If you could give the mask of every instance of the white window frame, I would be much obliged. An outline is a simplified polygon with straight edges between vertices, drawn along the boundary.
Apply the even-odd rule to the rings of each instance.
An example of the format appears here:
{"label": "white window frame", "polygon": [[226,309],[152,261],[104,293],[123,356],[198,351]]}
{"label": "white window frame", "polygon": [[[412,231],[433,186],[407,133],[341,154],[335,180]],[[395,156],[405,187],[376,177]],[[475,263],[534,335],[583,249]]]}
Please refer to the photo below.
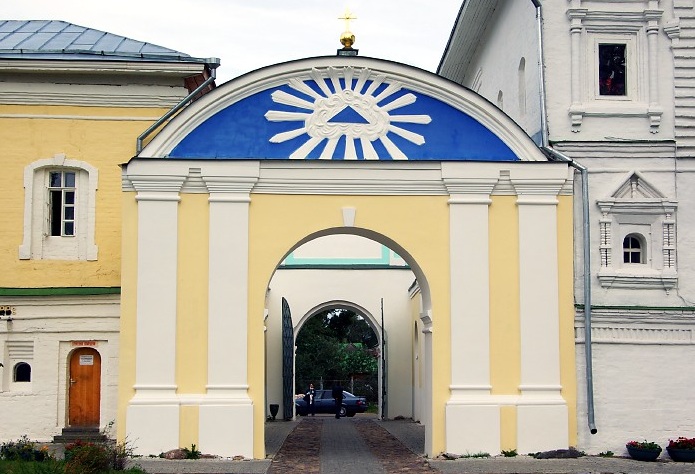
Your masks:
{"label": "white window frame", "polygon": [[[98,256],[98,248],[95,243],[95,213],[98,170],[86,162],[68,159],[65,154],[57,154],[51,158],[38,160],[25,167],[24,174],[25,195],[23,241],[19,248],[19,258],[23,260],[34,259],[85,260],[96,261]],[[70,170],[76,171],[76,197],[75,236],[52,236],[47,228],[48,216],[48,172]]]}
{"label": "white window frame", "polygon": [[[603,288],[627,288],[638,289],[661,288],[668,292],[677,285],[677,276],[675,248],[675,215],[677,203],[668,199],[646,181],[639,172],[633,172],[627,178],[610,198],[596,201],[602,213],[599,223],[599,244],[600,266],[598,273],[598,280]],[[643,261],[639,264],[624,262],[623,253],[624,238],[629,235],[640,236],[643,247]]]}
{"label": "white window frame", "polygon": [[[593,39],[593,60],[591,64],[594,91],[592,99],[596,101],[609,101],[634,102],[639,100],[639,89],[640,83],[638,76],[637,64],[635,51],[637,47],[636,35],[622,35],[618,36],[606,35],[595,35]],[[599,50],[600,45],[625,45],[625,69],[626,75],[625,79],[626,83],[625,95],[600,95],[599,67]]]}
{"label": "white window frame", "polygon": [[[648,119],[648,125],[650,133],[657,133],[659,128],[663,111],[659,103],[658,97],[648,97],[650,83],[655,86],[658,76],[657,46],[656,36],[661,20],[661,12],[646,7],[641,11],[615,11],[607,12],[601,9],[587,8],[582,0],[567,11],[571,22],[570,29],[572,73],[570,113],[572,132],[580,132],[584,117],[644,117]],[[625,96],[603,96],[599,94],[598,67],[598,44],[626,44],[626,59],[627,87]]]}

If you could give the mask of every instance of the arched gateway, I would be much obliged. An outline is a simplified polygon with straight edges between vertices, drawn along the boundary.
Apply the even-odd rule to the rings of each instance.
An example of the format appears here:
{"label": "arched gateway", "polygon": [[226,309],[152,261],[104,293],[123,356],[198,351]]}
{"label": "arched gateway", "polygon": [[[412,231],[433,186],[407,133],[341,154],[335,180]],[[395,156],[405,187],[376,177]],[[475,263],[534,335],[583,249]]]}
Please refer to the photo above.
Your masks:
{"label": "arched gateway", "polygon": [[360,235],[382,242],[407,260],[419,284],[409,327],[421,331],[411,339],[422,347],[414,369],[423,381],[420,418],[426,426],[426,451],[430,455],[514,449],[523,452],[565,447],[576,440],[572,281],[572,174],[566,163],[551,162],[508,117],[476,94],[423,70],[369,58],[327,56],[266,67],[224,84],[191,105],[167,125],[139,154],[123,167],[124,212],[119,437],[134,440],[137,451],[145,455],[195,443],[206,453],[264,458],[264,305],[266,290],[276,267],[291,250],[314,237],[339,233]]}

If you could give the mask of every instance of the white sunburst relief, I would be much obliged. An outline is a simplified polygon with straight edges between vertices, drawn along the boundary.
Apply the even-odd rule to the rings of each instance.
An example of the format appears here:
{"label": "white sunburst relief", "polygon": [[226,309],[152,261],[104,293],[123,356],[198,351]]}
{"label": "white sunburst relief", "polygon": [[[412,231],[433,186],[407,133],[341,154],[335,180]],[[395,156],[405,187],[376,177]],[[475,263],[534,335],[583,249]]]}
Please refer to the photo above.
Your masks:
{"label": "white sunburst relief", "polygon": [[[360,142],[364,160],[378,160],[379,156],[372,143],[378,139],[393,160],[405,160],[409,159],[387,135],[393,133],[416,145],[424,145],[425,139],[422,135],[393,124],[428,124],[432,121],[430,115],[393,115],[391,111],[415,103],[417,99],[413,93],[406,93],[383,105],[379,104],[400,91],[404,86],[396,81],[388,81],[385,75],[375,75],[367,68],[356,70],[351,67],[338,68],[330,67],[323,72],[312,68],[311,79],[318,87],[319,92],[300,79],[291,79],[288,84],[290,88],[313,99],[313,102],[281,90],[274,91],[271,96],[275,103],[296,107],[308,112],[298,112],[270,110],[264,115],[267,120],[275,122],[301,122],[301,127],[277,134],[270,138],[270,143],[281,143],[304,135],[308,138],[290,155],[290,159],[306,159],[312,151],[325,142],[319,158],[333,160],[340,137],[345,137],[345,150],[342,159],[358,159],[356,141]],[[349,108],[358,121],[342,121],[339,116]],[[327,85],[326,78],[332,82],[333,90]],[[385,88],[377,93],[382,84],[386,84]]]}

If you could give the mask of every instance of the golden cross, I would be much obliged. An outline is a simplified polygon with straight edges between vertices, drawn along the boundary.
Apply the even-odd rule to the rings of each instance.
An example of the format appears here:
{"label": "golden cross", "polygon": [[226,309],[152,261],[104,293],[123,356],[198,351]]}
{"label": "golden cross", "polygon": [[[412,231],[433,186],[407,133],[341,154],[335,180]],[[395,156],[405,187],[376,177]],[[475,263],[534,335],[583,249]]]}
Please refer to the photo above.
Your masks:
{"label": "golden cross", "polygon": [[342,17],[337,18],[345,21],[345,27],[346,31],[350,31],[350,20],[353,20],[358,18],[354,16],[353,16],[349,9],[350,8],[346,8],[345,12]]}

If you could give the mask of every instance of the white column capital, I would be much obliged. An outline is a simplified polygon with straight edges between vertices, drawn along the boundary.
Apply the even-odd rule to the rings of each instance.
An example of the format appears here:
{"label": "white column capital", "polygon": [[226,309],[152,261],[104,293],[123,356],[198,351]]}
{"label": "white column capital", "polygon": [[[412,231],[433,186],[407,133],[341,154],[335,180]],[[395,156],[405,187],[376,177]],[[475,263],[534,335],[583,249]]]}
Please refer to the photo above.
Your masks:
{"label": "white column capital", "polygon": [[221,195],[235,194],[236,195],[248,195],[255,185],[258,180],[258,176],[211,176],[203,174],[202,179],[211,195],[210,200],[221,198]]}
{"label": "white column capital", "polygon": [[127,175],[126,179],[128,180],[134,190],[138,192],[138,199],[145,200],[139,196],[149,196],[148,200],[160,200],[154,196],[169,193],[173,193],[178,194],[187,176],[167,176],[145,175]]}

